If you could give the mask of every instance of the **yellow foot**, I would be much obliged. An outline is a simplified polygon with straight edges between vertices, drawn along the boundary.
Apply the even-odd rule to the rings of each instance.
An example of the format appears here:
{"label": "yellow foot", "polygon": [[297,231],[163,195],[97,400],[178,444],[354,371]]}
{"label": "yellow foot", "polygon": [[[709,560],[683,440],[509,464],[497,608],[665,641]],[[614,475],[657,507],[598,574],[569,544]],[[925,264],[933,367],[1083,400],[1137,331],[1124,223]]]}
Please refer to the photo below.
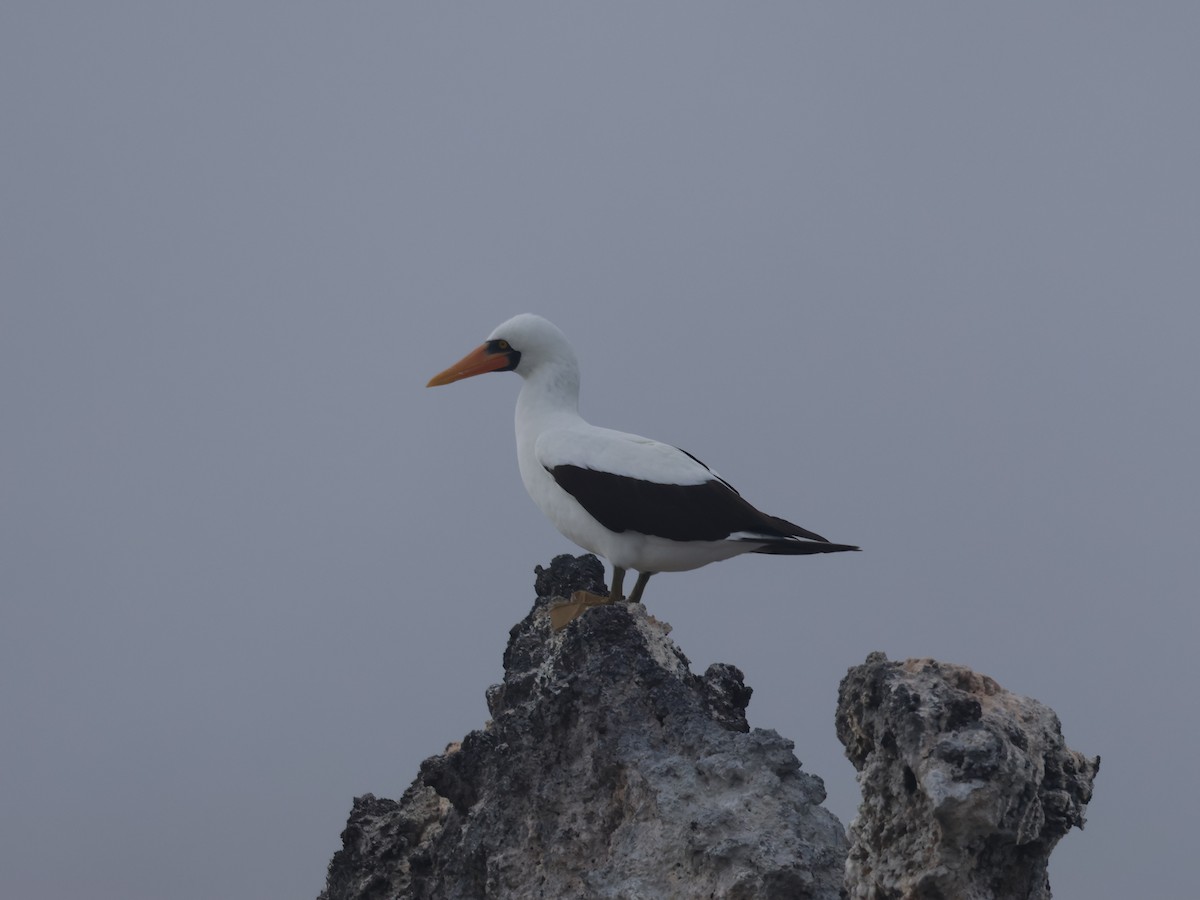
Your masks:
{"label": "yellow foot", "polygon": [[599,595],[586,591],[577,591],[572,594],[570,599],[549,605],[549,612],[553,630],[560,631],[590,608],[601,605],[605,605],[613,602],[611,597]]}

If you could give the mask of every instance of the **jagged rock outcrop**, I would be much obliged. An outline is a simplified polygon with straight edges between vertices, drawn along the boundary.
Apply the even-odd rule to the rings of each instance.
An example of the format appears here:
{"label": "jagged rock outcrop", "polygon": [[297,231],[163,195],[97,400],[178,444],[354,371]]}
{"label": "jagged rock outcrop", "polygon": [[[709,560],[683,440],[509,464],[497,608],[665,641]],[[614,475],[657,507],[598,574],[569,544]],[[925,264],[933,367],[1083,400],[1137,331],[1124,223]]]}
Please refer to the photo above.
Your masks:
{"label": "jagged rock outcrop", "polygon": [[964,667],[923,660],[891,662],[879,652],[848,672],[839,689],[836,730],[858,772],[863,799],[848,842],[839,821],[823,807],[823,782],[802,770],[789,742],[770,730],[750,730],[745,715],[751,692],[736,667],[717,664],[698,677],[660,624],[638,603],[593,607],[561,632],[551,630],[548,606],[580,589],[604,594],[603,567],[593,556],[559,556],[548,569],[537,568],[536,601],[530,614],[512,629],[504,658],[505,680],[487,690],[491,722],[422,764],[417,778],[399,800],[357,797],[320,900],[481,900],[491,898],[839,898],[855,900],[1049,900],[1047,857],[1071,826],[1082,826],[1099,762],[1066,748],[1054,711]]}
{"label": "jagged rock outcrop", "polygon": [[792,743],[770,730],[749,729],[744,713],[751,693],[737,668],[717,664],[698,677],[662,626],[637,603],[595,607],[559,633],[551,631],[546,605],[581,588],[603,593],[603,569],[595,557],[559,557],[537,575],[537,600],[531,613],[513,629],[504,659],[505,680],[486,692],[492,721],[421,766],[420,775],[399,801],[357,797],[342,842],[330,865],[324,900],[367,900],[371,898],[761,898],[839,898],[847,843],[842,826],[821,804],[825,795],[821,779],[801,771]]}
{"label": "jagged rock outcrop", "polygon": [[963,667],[926,660],[891,662],[879,652],[849,671],[840,688],[836,731],[859,775],[863,796],[859,815],[850,827],[851,846],[846,869],[846,885],[850,898],[926,900],[1049,900],[1047,861],[1057,841],[1074,826],[1082,827],[1100,757],[1089,759],[1065,746],[1057,715],[1038,701],[1012,694],[991,679]]}

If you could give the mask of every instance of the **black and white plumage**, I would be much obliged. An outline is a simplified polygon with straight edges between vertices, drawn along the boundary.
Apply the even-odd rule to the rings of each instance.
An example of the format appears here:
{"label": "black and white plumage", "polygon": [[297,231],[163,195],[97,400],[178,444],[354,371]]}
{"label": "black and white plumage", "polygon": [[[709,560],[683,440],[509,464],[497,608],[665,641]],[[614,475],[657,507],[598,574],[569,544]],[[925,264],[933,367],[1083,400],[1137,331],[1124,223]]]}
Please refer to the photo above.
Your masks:
{"label": "black and white plumage", "polygon": [[576,354],[562,332],[545,318],[523,313],[498,326],[483,345],[429,381],[430,387],[493,371],[513,371],[525,379],[517,401],[515,420],[519,467],[525,487],[536,504],[563,534],[578,545],[609,560],[614,569],[612,596],[619,598],[626,569],[640,572],[631,600],[639,600],[647,579],[655,572],[688,570],[748,552],[792,555],[858,550],[853,546],[834,543],[791,522],[763,513],[744,500],[728,483],[691,454],[658,441],[589,424],[578,413],[580,377]]}

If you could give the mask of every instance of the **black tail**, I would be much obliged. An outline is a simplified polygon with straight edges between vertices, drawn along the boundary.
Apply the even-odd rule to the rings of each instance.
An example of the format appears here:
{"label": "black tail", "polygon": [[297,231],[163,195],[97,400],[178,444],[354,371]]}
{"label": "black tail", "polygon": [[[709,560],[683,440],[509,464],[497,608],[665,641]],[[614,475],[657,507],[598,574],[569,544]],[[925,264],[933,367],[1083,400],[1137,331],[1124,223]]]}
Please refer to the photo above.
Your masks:
{"label": "black tail", "polygon": [[[764,532],[763,546],[750,552],[784,555],[800,555],[861,550],[857,546],[832,543],[820,535],[779,517],[769,515],[755,510],[768,527]],[[742,539],[752,543],[753,538],[747,537]]]}
{"label": "black tail", "polygon": [[[850,551],[858,551],[862,548],[856,546],[832,543],[825,541],[789,540],[776,539],[768,541],[751,552],[767,554],[786,555],[801,555]],[[753,542],[752,538],[743,538],[748,542]]]}

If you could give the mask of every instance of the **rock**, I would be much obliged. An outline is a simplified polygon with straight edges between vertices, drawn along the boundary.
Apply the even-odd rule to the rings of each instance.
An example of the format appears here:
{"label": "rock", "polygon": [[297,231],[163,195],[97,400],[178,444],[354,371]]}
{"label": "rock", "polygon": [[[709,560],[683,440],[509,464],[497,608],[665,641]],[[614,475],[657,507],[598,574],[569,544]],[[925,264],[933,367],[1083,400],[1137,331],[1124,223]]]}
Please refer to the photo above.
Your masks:
{"label": "rock", "polygon": [[399,800],[358,797],[331,864],[322,900],[533,898],[855,898],[859,900],[1048,900],[1047,861],[1058,840],[1074,826],[1082,827],[1099,762],[1066,748],[1054,711],[964,667],[925,660],[890,662],[880,653],[849,671],[840,688],[836,731],[858,773],[864,797],[848,843],[840,823],[825,808],[822,780],[802,771],[791,744],[773,731],[749,728],[745,713],[751,693],[737,667],[718,663],[698,677],[661,624],[636,603],[593,607],[559,633],[551,630],[547,606],[579,589],[604,594],[603,566],[592,556],[561,556],[537,571],[537,598],[529,615],[512,629],[504,658],[504,680],[486,690],[491,722],[422,764],[417,778]]}
{"label": "rock", "polygon": [[557,634],[551,630],[546,605],[579,589],[603,593],[603,567],[594,557],[559,556],[548,569],[537,568],[537,600],[530,614],[512,629],[504,660],[505,680],[487,691],[491,722],[422,765],[417,779],[399,801],[357,797],[339,850],[330,864],[324,900],[366,900],[370,898],[667,898],[839,898],[847,844],[842,826],[821,804],[826,794],[820,778],[803,772],[790,742],[771,730],[749,729],[744,713],[751,693],[735,666],[715,665],[698,677],[660,624],[639,603],[594,607]]}
{"label": "rock", "polygon": [[963,667],[926,660],[889,661],[882,653],[873,653],[862,666],[851,669],[840,685],[836,732],[858,773],[864,801],[850,829],[851,847],[845,871],[849,897],[876,900],[887,898],[978,900],[1048,900],[1051,895],[1047,874],[1048,857],[1059,839],[1074,826],[1082,827],[1100,757],[1089,759],[1065,746],[1056,714],[1038,701],[1012,694],[991,679]]}

